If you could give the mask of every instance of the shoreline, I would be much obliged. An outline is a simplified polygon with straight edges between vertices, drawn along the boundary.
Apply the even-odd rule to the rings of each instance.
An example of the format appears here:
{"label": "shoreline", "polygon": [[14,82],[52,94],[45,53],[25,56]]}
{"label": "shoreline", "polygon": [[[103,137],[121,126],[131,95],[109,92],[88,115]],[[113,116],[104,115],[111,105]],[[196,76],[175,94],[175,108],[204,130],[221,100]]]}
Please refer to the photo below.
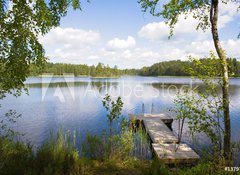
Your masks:
{"label": "shoreline", "polygon": [[[102,76],[98,77],[94,77],[87,75],[82,75],[72,76],[72,74],[69,74],[69,76],[67,74],[65,75],[51,75],[45,74],[47,75],[42,75],[30,76],[26,78],[39,78],[44,77],[42,78],[56,77],[81,77],[85,78],[98,79],[115,78],[115,79],[123,77],[157,77],[172,78],[176,78],[174,77],[180,78],[178,77],[185,78],[191,78],[194,76],[176,76],[178,75],[173,76],[169,75],[155,76],[150,76],[134,75],[130,75],[114,76],[109,76],[111,77],[105,76],[107,77]],[[240,76],[235,77],[231,76],[228,78],[231,79],[240,78]],[[222,78],[220,77],[214,77],[217,78]],[[198,77],[193,77],[196,78]]]}

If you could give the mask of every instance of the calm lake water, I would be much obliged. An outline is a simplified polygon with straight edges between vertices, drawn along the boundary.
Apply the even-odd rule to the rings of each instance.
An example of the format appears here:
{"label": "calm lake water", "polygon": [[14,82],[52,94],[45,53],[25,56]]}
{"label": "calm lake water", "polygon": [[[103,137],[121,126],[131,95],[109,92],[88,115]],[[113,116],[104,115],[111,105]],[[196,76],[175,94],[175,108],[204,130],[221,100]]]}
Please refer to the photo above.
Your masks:
{"label": "calm lake water", "polygon": [[[123,114],[126,117],[128,113],[135,114],[139,114],[143,112],[143,103],[145,113],[166,113],[175,116],[168,111],[173,105],[173,101],[179,89],[187,86],[198,85],[198,81],[193,82],[190,78],[182,77],[137,77],[106,78],[102,79],[83,77],[47,77],[43,78],[39,77],[32,77],[27,79],[26,83],[26,87],[28,87],[29,95],[25,94],[17,98],[9,96],[2,101],[1,115],[10,109],[14,109],[23,116],[19,119],[14,127],[15,130],[25,134],[22,139],[27,140],[38,147],[49,135],[50,131],[56,132],[61,127],[70,132],[77,131],[82,141],[88,132],[95,134],[100,134],[102,130],[107,127],[106,116],[106,112],[101,101],[107,91],[114,98],[121,96],[124,103]],[[230,79],[231,122],[232,126],[232,139],[236,141],[240,141],[240,78]],[[195,147],[209,141],[203,139],[198,143],[193,142],[185,129],[183,141],[188,143]],[[173,122],[173,130],[177,132],[177,122]]]}

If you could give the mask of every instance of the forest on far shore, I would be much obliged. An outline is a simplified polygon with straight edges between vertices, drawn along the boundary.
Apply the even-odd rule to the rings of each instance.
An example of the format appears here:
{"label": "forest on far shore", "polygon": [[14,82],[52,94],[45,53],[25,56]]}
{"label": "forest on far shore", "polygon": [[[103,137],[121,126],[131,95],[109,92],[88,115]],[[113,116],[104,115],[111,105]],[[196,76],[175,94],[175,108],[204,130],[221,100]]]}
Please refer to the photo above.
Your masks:
{"label": "forest on far shore", "polygon": [[[98,63],[98,65],[94,66],[90,66],[83,64],[78,64],[56,63],[52,63],[48,62],[42,67],[37,66],[32,64],[30,68],[30,76],[37,76],[46,73],[57,75],[62,75],[65,73],[70,73],[76,76],[80,76],[103,77],[117,77],[125,75],[129,75],[152,76],[190,76],[190,74],[186,72],[186,67],[191,66],[192,63],[189,61],[185,61],[175,60],[173,61],[165,61],[154,64],[148,67],[144,67],[140,69],[118,69],[118,66],[111,67],[102,63]],[[235,58],[228,58],[229,72],[230,77],[240,77],[240,62]],[[209,59],[201,59],[202,63],[207,65],[210,62]]]}

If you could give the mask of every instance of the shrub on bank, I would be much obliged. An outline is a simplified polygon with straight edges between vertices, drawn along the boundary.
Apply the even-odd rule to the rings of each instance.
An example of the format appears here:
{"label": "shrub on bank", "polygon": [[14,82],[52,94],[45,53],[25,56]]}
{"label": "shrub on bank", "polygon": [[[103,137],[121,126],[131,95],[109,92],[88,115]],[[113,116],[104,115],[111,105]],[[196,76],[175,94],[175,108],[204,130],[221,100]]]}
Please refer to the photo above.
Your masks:
{"label": "shrub on bank", "polygon": [[[140,160],[128,153],[132,148],[129,142],[132,138],[131,134],[127,131],[122,137],[118,136],[117,148],[114,152],[114,156],[106,157],[103,159],[98,159],[98,154],[96,152],[91,155],[97,155],[96,157],[87,158],[79,155],[79,152],[69,143],[65,142],[63,133],[59,132],[56,139],[50,139],[44,144],[34,153],[32,148],[30,145],[19,142],[14,142],[11,140],[4,138],[0,138],[0,174],[3,175],[73,175],[102,175],[100,174],[107,175],[157,175],[208,175],[239,175],[240,172],[233,172],[225,171],[224,165],[219,162],[209,161],[202,162],[193,167],[179,167],[175,166],[174,168],[166,166],[157,160]],[[88,136],[93,139],[89,143],[94,143],[95,148],[97,148],[98,144],[103,144],[102,139],[95,136]],[[94,149],[89,149],[90,151]]]}

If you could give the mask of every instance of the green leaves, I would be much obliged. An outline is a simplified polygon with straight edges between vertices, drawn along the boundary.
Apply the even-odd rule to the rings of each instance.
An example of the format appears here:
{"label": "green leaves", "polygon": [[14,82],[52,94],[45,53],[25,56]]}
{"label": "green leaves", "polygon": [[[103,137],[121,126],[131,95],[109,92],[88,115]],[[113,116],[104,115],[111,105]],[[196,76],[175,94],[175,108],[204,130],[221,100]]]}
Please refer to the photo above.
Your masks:
{"label": "green leaves", "polygon": [[72,6],[74,10],[79,9],[81,9],[81,5],[79,0],[72,0]]}
{"label": "green leaves", "polygon": [[[19,133],[14,131],[12,127],[9,127],[9,123],[11,125],[17,122],[17,119],[21,117],[22,116],[15,111],[16,110],[9,110],[5,115],[1,116],[0,117],[0,137],[5,138],[12,139],[16,136],[20,135]],[[1,109],[1,105],[0,107]]]}
{"label": "green leaves", "polygon": [[170,38],[173,34],[173,30],[175,25],[178,21],[179,14],[180,15],[184,15],[185,17],[186,18],[190,16],[191,13],[193,17],[193,18],[198,19],[200,23],[196,26],[196,30],[201,29],[204,31],[210,26],[209,19],[209,14],[211,1],[207,0],[198,0],[194,1],[190,0],[172,0],[168,1],[154,0],[139,0],[138,2],[141,6],[145,13],[148,9],[152,15],[155,16],[160,16],[166,19],[166,23],[170,26]]}
{"label": "green leaves", "polygon": [[[107,116],[109,124],[109,143],[110,151],[109,156],[112,156],[114,144],[114,138],[118,135],[114,136],[114,129],[112,125],[114,121],[116,121],[120,118],[123,105],[123,103],[121,99],[121,97],[118,97],[116,101],[113,101],[110,96],[109,94],[106,94],[102,102],[102,103],[105,108],[107,112]],[[122,120],[121,124],[121,128],[122,130],[125,124],[125,120]]]}
{"label": "green leaves", "polygon": [[192,89],[187,89],[184,91],[178,93],[177,97],[174,101],[175,107],[171,110],[176,113],[177,117],[176,119],[180,122],[186,120],[190,132],[193,136],[197,133],[204,133],[209,137],[211,141],[214,146],[218,151],[222,149],[223,134],[224,132],[221,126],[222,126],[223,110],[222,97],[220,96],[222,79],[219,79],[215,76],[218,76],[219,72],[217,72],[218,68],[217,67],[221,66],[220,62],[211,52],[210,58],[204,59],[198,60],[200,59],[190,58],[192,62],[188,68],[188,72],[195,78],[202,80],[203,85],[199,85],[198,88]]}
{"label": "green leaves", "polygon": [[119,119],[120,118],[123,105],[123,103],[121,99],[121,97],[118,97],[116,101],[112,101],[110,95],[108,94],[107,93],[102,102],[102,103],[105,108],[106,109],[108,113],[107,116],[110,123],[111,123],[115,120]]}
{"label": "green leaves", "polygon": [[48,1],[40,0],[35,1],[19,0],[14,1],[0,0],[0,71],[0,84],[1,92],[5,93],[17,88],[19,90],[23,87],[23,83],[29,74],[29,70],[30,64],[35,64],[41,66],[46,62],[46,58],[44,56],[44,50],[42,46],[38,41],[38,37],[47,33],[51,28],[59,25],[61,17],[66,16],[68,7],[71,6],[75,9],[80,9],[80,4],[79,0],[52,0]]}

